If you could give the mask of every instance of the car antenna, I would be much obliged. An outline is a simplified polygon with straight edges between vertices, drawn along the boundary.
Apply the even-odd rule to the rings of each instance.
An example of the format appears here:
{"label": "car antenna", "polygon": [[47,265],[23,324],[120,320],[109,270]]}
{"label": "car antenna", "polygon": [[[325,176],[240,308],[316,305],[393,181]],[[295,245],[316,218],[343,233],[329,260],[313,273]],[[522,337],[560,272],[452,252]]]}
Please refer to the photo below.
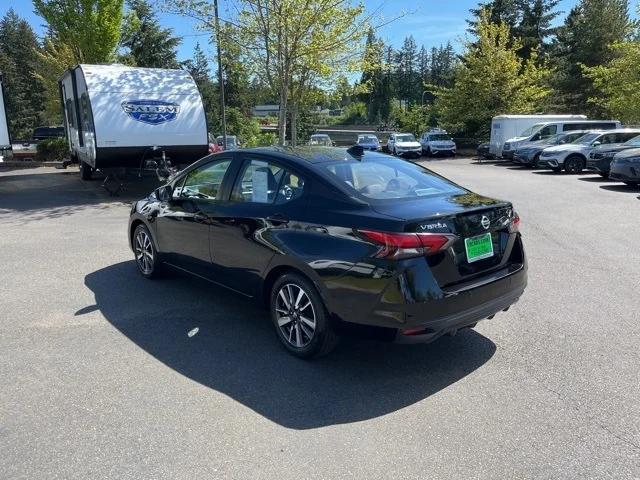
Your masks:
{"label": "car antenna", "polygon": [[347,151],[349,154],[355,157],[362,157],[364,154],[364,147],[361,146],[356,144],[348,148]]}

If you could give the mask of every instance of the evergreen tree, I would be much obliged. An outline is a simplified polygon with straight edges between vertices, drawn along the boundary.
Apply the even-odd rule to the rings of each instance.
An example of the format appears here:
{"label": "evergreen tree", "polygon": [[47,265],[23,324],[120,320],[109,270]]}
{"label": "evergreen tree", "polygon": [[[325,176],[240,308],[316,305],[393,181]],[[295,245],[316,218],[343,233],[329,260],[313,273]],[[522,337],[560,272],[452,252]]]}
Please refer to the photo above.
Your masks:
{"label": "evergreen tree", "polygon": [[470,9],[472,19],[467,21],[469,26],[468,31],[474,36],[478,37],[478,26],[483,15],[486,15],[490,23],[497,24],[504,22],[513,34],[518,25],[521,17],[520,0],[492,0],[485,2],[480,2],[476,8]]}
{"label": "evergreen tree", "polygon": [[3,79],[5,106],[9,129],[12,139],[26,139],[31,137],[33,130],[41,121],[41,114],[43,99],[42,92],[43,86],[34,76],[36,65],[34,55],[39,46],[36,36],[29,24],[10,9],[0,21],[0,69]]}
{"label": "evergreen tree", "polygon": [[540,59],[543,59],[548,47],[547,40],[555,34],[556,30],[553,26],[553,22],[560,12],[555,9],[561,0],[519,0],[519,6],[521,13],[521,18],[517,28],[513,31],[513,35],[520,38],[522,46],[518,54],[523,58],[528,59],[533,51],[538,51]]}
{"label": "evergreen tree", "polygon": [[193,78],[200,92],[210,132],[217,132],[221,131],[221,121],[219,97],[219,90],[216,83],[212,79],[208,60],[199,43],[195,44],[193,58],[183,62],[183,68],[189,72]]}
{"label": "evergreen tree", "polygon": [[127,5],[137,21],[137,28],[127,34],[121,41],[121,47],[127,49],[127,57],[131,59],[131,64],[142,67],[175,68],[179,66],[176,49],[181,42],[181,38],[173,36],[171,28],[162,28],[151,4],[146,0],[128,0]]}
{"label": "evergreen tree", "polygon": [[435,106],[443,125],[455,131],[459,131],[474,138],[482,138],[487,136],[492,116],[508,113],[531,113],[539,110],[541,103],[550,92],[544,84],[549,71],[536,65],[535,51],[530,60],[522,60],[517,53],[521,46],[518,40],[513,40],[507,23],[491,23],[486,14],[482,14],[476,27],[478,34],[477,41],[466,45],[462,61],[455,72],[453,88],[436,88],[437,99]]}
{"label": "evergreen tree", "polygon": [[382,41],[376,38],[373,30],[370,30],[367,37],[363,62],[363,72],[358,89],[365,91],[360,95],[360,99],[367,105],[367,118],[370,123],[379,122],[382,120],[382,116],[383,104],[390,101],[388,93],[384,91],[384,45]]}
{"label": "evergreen tree", "polygon": [[600,116],[605,114],[601,106],[588,101],[589,97],[594,97],[597,93],[594,88],[592,79],[583,72],[583,67],[594,67],[608,64],[617,56],[612,46],[625,40],[630,33],[633,25],[629,17],[627,0],[580,0],[579,4],[571,10],[563,26],[558,30],[557,39],[553,46],[552,65],[556,68],[552,83],[556,91],[551,107],[559,111]]}

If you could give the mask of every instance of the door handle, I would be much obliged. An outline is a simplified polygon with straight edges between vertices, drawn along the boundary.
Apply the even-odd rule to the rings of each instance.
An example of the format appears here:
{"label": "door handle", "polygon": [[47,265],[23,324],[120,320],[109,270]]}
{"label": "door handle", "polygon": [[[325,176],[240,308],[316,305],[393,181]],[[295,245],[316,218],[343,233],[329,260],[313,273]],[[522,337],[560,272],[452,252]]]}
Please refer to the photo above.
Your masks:
{"label": "door handle", "polygon": [[281,214],[273,214],[275,215],[268,216],[266,219],[267,221],[276,225],[285,224],[289,222],[288,218]]}
{"label": "door handle", "polygon": [[193,217],[195,222],[202,223],[209,223],[210,217],[205,214],[201,212],[197,212]]}

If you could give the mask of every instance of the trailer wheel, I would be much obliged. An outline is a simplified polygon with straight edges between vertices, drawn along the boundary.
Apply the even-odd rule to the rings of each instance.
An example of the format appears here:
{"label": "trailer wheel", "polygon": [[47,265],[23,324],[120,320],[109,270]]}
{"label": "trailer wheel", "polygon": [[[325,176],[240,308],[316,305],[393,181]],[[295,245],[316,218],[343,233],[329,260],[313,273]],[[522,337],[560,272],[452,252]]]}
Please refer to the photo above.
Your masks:
{"label": "trailer wheel", "polygon": [[93,169],[90,165],[83,161],[79,161],[80,173],[81,179],[83,180],[87,180],[87,181],[92,179]]}

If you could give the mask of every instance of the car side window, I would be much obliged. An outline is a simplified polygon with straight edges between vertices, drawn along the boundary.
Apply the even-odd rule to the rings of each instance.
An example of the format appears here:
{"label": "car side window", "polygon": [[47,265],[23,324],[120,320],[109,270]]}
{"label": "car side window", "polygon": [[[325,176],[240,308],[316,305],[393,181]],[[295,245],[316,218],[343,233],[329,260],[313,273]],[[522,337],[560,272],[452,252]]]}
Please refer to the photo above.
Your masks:
{"label": "car side window", "polygon": [[231,159],[209,163],[193,170],[187,174],[183,185],[175,189],[174,193],[174,197],[210,200],[219,200],[223,179],[231,163]]}
{"label": "car side window", "polygon": [[231,197],[233,201],[240,202],[269,204],[282,204],[299,198],[304,190],[304,179],[274,163],[268,161],[252,159],[243,166],[234,186]]}
{"label": "car side window", "polygon": [[547,126],[543,128],[540,132],[540,138],[544,139],[556,134],[557,132],[557,125],[547,125]]}

